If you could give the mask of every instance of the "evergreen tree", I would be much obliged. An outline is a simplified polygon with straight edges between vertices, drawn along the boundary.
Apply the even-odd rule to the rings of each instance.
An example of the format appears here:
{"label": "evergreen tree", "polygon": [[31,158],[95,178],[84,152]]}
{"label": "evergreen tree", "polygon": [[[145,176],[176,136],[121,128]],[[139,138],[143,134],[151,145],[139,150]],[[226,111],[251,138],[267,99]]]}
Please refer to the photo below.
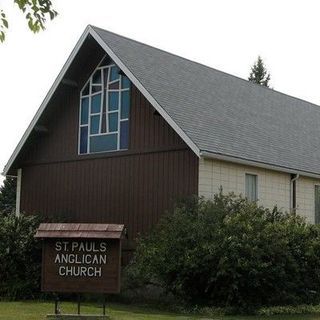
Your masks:
{"label": "evergreen tree", "polygon": [[16,199],[16,179],[14,178],[6,178],[3,184],[0,188],[0,214],[10,214],[14,212],[15,211]]}
{"label": "evergreen tree", "polygon": [[257,60],[251,68],[250,76],[249,76],[248,80],[252,82],[256,83],[263,86],[269,87],[270,75],[270,74],[267,70],[265,65],[261,57],[259,55],[257,59]]}

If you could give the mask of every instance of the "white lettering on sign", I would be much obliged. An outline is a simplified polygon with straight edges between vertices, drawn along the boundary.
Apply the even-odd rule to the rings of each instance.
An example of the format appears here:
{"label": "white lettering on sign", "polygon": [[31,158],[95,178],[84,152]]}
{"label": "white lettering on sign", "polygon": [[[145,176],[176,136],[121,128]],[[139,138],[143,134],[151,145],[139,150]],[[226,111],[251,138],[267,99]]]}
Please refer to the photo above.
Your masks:
{"label": "white lettering on sign", "polygon": [[101,267],[94,267],[74,266],[60,266],[58,271],[59,275],[60,276],[64,276],[83,277],[101,277],[102,273],[102,271]]}
{"label": "white lettering on sign", "polygon": [[55,241],[55,248],[56,254],[53,262],[58,265],[58,275],[62,277],[102,277],[102,266],[108,263],[107,252],[107,243],[103,241],[98,242],[90,241]]}
{"label": "white lettering on sign", "polygon": [[69,253],[57,253],[56,257],[54,262],[60,264],[64,263],[67,264],[99,264],[97,265],[106,264],[107,262],[107,255],[97,254],[92,255],[90,254],[86,254],[82,255]]}

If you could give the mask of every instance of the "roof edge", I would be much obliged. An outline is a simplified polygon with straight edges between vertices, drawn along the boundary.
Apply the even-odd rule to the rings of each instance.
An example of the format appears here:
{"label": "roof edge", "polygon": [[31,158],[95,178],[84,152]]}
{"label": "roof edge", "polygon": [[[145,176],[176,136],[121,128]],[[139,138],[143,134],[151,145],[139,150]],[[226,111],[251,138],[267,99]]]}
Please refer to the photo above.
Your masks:
{"label": "roof edge", "polygon": [[75,57],[90,31],[90,26],[88,25],[80,37],[80,38],[73,49],[54,82],[37,111],[23,135],[8,161],[3,170],[2,175],[6,176],[12,165],[22,148],[33,129],[45,109],[53,94],[57,88],[71,64]]}
{"label": "roof edge", "polygon": [[235,163],[240,164],[262,168],[271,170],[290,174],[300,174],[300,175],[312,178],[320,179],[320,174],[315,173],[306,171],[299,170],[282,166],[272,164],[249,159],[242,158],[230,155],[229,155],[218,153],[211,152],[203,150],[201,151],[200,152],[200,157],[203,158],[213,159],[226,161]]}
{"label": "roof edge", "polygon": [[126,74],[128,77],[153,106],[169,124],[198,157],[200,157],[200,150],[196,145],[189,137],[175,122],[167,113],[163,108],[143,86],[140,82],[111,49],[98,34],[91,25],[88,25],[73,49],[54,82],[44,99],[36,113],[13,152],[5,166],[1,174],[5,176],[7,175],[18,155],[40,117],[45,110],[47,105],[71,64],[86,38],[90,34],[105,51]]}
{"label": "roof edge", "polygon": [[198,147],[190,138],[180,127],[168,114],[164,109],[157,101],[145,88],[135,76],[118,57],[112,50],[99,35],[94,29],[95,28],[90,26],[90,32],[93,37],[106,52],[119,67],[126,75],[130,80],[139,90],[145,97],[150,103],[160,114],[165,120],[182,139],[199,158],[200,155],[200,150]]}

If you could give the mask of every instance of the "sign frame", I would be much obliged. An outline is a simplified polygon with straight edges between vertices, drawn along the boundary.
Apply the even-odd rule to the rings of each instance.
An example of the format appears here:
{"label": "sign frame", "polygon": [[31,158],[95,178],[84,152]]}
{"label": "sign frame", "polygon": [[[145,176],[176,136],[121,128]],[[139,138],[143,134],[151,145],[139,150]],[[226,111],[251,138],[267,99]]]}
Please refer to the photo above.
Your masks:
{"label": "sign frame", "polygon": [[124,234],[124,225],[114,224],[50,223],[44,223],[39,226],[35,238],[43,239],[42,254],[41,289],[43,292],[80,293],[93,293],[112,294],[120,292],[121,282],[121,240]]}

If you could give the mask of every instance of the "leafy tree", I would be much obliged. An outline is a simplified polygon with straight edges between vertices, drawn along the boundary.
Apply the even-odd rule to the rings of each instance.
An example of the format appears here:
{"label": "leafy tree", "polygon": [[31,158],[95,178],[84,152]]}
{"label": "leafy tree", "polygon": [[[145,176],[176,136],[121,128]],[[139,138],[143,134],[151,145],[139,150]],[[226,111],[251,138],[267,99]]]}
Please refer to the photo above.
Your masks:
{"label": "leafy tree", "polygon": [[252,82],[256,83],[263,86],[269,87],[270,75],[270,74],[267,70],[265,65],[261,57],[259,55],[257,59],[257,60],[251,68],[250,76],[249,76],[248,80]]}
{"label": "leafy tree", "polygon": [[[58,13],[52,7],[52,2],[49,0],[14,0],[14,3],[18,5],[19,10],[24,14],[26,19],[28,22],[28,26],[31,31],[35,33],[45,29],[45,24],[48,17],[52,20],[56,17]],[[0,9],[0,42],[5,42],[5,32],[7,28],[8,30],[9,24],[6,15],[4,11]]]}
{"label": "leafy tree", "polygon": [[0,213],[6,214],[7,215],[13,213],[15,209],[16,201],[16,179],[14,178],[5,178],[3,186],[0,187]]}

